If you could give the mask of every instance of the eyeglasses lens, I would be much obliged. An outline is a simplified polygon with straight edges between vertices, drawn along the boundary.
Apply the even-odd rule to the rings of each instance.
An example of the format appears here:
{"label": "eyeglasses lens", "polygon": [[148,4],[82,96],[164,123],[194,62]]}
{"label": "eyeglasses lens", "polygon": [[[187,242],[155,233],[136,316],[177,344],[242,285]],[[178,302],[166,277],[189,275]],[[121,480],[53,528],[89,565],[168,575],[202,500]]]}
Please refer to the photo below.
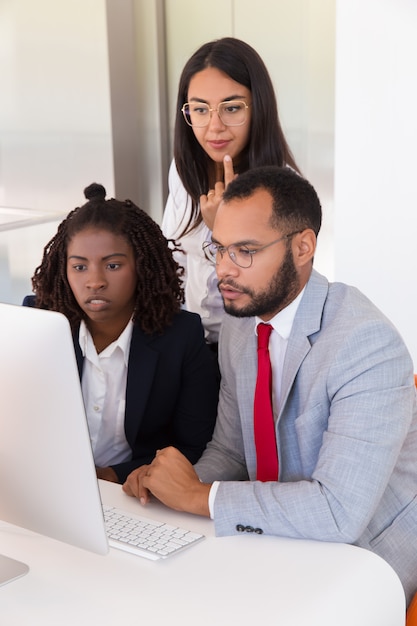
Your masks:
{"label": "eyeglasses lens", "polygon": [[213,111],[217,112],[223,124],[227,126],[239,126],[245,123],[247,115],[247,111],[248,105],[243,101],[227,101],[219,104],[217,109],[211,109],[206,103],[185,103],[182,109],[185,120],[190,126],[199,127],[204,127],[208,125]]}

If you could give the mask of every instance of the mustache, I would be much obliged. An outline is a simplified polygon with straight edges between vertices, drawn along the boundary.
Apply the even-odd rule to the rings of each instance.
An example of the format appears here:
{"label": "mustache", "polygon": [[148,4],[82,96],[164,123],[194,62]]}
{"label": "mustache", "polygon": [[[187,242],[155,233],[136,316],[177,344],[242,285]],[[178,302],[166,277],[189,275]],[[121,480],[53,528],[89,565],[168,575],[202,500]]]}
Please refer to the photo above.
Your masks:
{"label": "mustache", "polygon": [[252,294],[251,290],[240,285],[233,280],[231,279],[220,279],[217,284],[217,287],[220,292],[221,285],[225,285],[246,294],[250,295]]}

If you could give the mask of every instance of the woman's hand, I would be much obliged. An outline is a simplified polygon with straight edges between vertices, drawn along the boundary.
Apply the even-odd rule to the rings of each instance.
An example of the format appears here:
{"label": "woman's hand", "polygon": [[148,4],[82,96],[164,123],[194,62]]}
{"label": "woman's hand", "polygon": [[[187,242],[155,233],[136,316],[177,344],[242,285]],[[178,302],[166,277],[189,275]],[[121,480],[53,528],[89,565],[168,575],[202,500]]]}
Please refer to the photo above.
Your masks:
{"label": "woman's hand", "polygon": [[234,173],[232,158],[228,155],[226,155],[223,160],[224,176],[224,181],[219,181],[215,183],[214,189],[210,189],[207,193],[200,196],[200,208],[204,222],[210,230],[213,230],[214,221],[218,207],[222,199],[225,190],[230,182],[236,177]]}

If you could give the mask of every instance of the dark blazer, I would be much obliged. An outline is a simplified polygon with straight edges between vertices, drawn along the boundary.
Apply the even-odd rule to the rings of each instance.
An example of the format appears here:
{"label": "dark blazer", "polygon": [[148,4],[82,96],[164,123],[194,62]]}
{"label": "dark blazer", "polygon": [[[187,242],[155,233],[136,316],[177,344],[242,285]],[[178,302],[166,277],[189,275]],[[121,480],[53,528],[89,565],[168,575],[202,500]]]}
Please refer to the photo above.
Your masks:
{"label": "dark blazer", "polygon": [[[136,324],[133,330],[129,356],[126,394],[125,427],[126,438],[132,450],[132,460],[113,466],[120,482],[124,482],[130,472],[140,466],[151,462],[157,449],[171,445],[177,447],[193,464],[199,459],[212,435],[217,412],[218,386],[214,357],[206,346],[200,317],[196,314],[181,310],[162,335],[146,335]],[[84,360],[80,348],[77,329],[74,333],[73,338],[79,373],[81,378]],[[27,306],[35,306],[35,297],[27,296],[22,303]]]}

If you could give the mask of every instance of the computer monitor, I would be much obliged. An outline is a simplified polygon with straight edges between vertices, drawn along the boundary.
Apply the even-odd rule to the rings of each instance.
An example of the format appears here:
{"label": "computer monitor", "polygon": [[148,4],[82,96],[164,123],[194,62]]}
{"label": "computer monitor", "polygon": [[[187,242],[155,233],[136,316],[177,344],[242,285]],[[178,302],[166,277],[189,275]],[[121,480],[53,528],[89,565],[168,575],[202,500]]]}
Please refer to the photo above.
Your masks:
{"label": "computer monitor", "polygon": [[59,313],[32,308],[0,303],[0,519],[96,553],[106,554],[109,548],[103,520],[103,513],[85,413],[70,326],[66,317]]}

